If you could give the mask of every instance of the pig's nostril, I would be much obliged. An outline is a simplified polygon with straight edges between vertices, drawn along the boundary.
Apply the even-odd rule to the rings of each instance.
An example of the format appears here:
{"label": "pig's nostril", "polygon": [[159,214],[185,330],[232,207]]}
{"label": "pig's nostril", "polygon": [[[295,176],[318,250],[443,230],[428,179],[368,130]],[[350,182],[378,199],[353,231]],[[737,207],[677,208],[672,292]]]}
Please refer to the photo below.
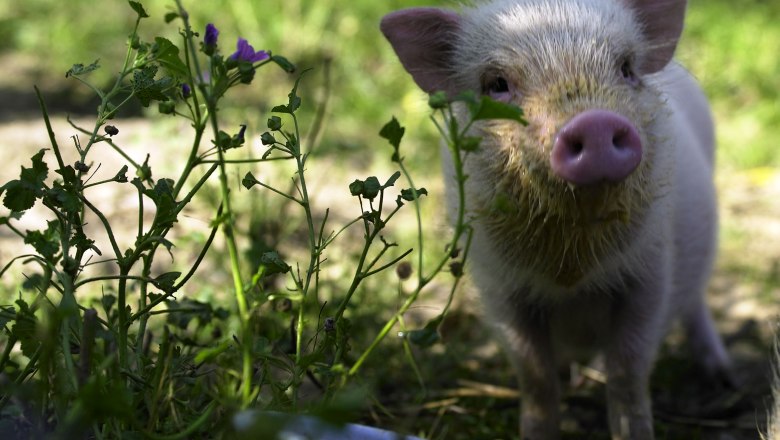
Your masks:
{"label": "pig's nostril", "polygon": [[634,141],[628,129],[618,129],[612,139],[612,145],[617,149],[623,149],[630,148]]}
{"label": "pig's nostril", "polygon": [[575,157],[580,154],[581,154],[584,149],[584,145],[580,142],[573,142],[571,146],[571,151]]}

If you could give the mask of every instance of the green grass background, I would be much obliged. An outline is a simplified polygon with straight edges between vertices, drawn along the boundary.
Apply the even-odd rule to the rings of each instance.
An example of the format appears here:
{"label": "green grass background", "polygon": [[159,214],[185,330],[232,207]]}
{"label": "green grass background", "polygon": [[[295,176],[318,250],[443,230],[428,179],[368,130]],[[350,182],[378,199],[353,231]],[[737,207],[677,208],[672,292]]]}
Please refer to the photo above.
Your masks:
{"label": "green grass background", "polygon": [[[329,125],[323,144],[330,148],[361,149],[391,113],[399,115],[413,132],[431,137],[432,130],[425,120],[427,109],[421,96],[399,65],[378,30],[378,22],[383,14],[399,8],[425,5],[458,7],[456,2],[436,0],[232,0],[187,3],[194,26],[201,28],[211,21],[221,30],[221,44],[231,44],[239,36],[245,37],[258,48],[270,49],[315,70],[312,76],[323,75],[323,60],[331,60],[331,101]],[[776,148],[780,125],[780,3],[768,0],[691,0],[684,35],[677,56],[698,77],[711,100],[718,120],[719,156],[722,166],[740,169],[780,165],[780,149]],[[0,52],[20,52],[35,58],[40,70],[57,78],[75,62],[90,62],[99,56],[104,66],[116,66],[124,51],[123,35],[130,29],[134,15],[123,1],[115,0],[97,2],[82,0],[63,2],[55,0],[0,0]],[[176,28],[163,24],[162,16],[172,9],[172,2],[156,0],[143,2],[152,17],[144,24],[144,33],[150,38],[159,33],[176,38]],[[250,98],[261,99],[288,87],[289,81],[280,85],[280,76],[272,75],[253,88]],[[98,74],[108,79],[111,69],[105,69]],[[309,88],[319,87],[317,80],[309,80]]]}

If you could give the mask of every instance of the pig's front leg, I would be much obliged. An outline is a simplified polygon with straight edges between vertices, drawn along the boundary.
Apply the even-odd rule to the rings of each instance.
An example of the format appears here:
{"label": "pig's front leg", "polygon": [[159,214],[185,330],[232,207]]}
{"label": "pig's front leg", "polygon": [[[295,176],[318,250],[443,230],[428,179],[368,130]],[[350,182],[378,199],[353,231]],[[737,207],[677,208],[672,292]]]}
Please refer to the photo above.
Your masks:
{"label": "pig's front leg", "polygon": [[611,435],[613,440],[650,440],[654,438],[651,404],[648,387],[650,374],[666,321],[669,292],[669,276],[658,276],[628,290],[624,296],[616,300],[613,313],[614,320],[610,332],[611,337],[605,351],[607,382],[607,402]]}
{"label": "pig's front leg", "polygon": [[508,352],[518,373],[521,392],[521,438],[525,440],[546,440],[559,438],[559,403],[560,395],[555,358],[550,337],[550,330],[547,320],[538,313],[533,316],[516,316],[514,322],[510,321],[499,324],[499,330],[504,340]]}

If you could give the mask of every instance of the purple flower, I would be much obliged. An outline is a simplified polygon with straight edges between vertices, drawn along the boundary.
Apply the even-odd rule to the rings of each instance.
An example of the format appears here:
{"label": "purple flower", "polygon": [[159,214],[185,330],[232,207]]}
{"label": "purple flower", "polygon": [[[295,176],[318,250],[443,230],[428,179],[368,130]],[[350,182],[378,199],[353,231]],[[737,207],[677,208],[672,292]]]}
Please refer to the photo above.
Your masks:
{"label": "purple flower", "polygon": [[258,62],[269,58],[269,54],[265,51],[262,50],[255,52],[254,48],[244,38],[239,38],[237,44],[237,51],[230,56],[229,58],[236,61]]}
{"label": "purple flower", "polygon": [[217,28],[211,23],[207,24],[204,39],[204,44],[214,46],[218,43],[217,42],[219,32]]}
{"label": "purple flower", "polygon": [[212,23],[207,24],[204,38],[203,43],[203,52],[210,56],[215,53],[219,31]]}
{"label": "purple flower", "polygon": [[191,94],[191,89],[189,85],[185,83],[183,83],[181,87],[181,92],[184,99],[187,99]]}

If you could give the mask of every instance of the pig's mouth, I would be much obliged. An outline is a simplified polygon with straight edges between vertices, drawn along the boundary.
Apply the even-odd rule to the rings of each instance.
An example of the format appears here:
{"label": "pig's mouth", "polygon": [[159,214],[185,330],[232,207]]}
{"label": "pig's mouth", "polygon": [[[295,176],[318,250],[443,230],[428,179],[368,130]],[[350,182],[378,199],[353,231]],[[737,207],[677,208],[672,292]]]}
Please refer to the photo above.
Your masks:
{"label": "pig's mouth", "polygon": [[630,218],[630,208],[625,202],[625,194],[620,194],[626,190],[621,185],[605,184],[595,186],[581,187],[573,190],[569,193],[573,200],[575,208],[572,214],[574,222],[582,226],[597,225],[613,222],[627,223]]}
{"label": "pig's mouth", "polygon": [[573,285],[601,264],[606,256],[619,254],[631,241],[632,231],[641,224],[648,199],[647,189],[636,176],[630,176],[626,181],[618,183],[607,183],[573,188],[551,176],[538,173],[535,182],[525,181],[526,185],[499,185],[493,196],[492,207],[479,220],[489,231],[495,245],[505,253],[506,257],[549,277],[562,285]]}

